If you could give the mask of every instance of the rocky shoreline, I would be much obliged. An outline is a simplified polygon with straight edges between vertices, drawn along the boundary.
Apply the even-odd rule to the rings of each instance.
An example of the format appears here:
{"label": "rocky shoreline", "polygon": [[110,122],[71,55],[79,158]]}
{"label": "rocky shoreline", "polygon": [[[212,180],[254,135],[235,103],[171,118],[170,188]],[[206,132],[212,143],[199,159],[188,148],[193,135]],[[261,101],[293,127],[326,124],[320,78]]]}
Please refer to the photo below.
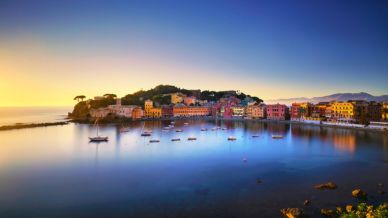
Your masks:
{"label": "rocky shoreline", "polygon": [[0,131],[12,130],[21,129],[30,128],[43,127],[54,126],[61,125],[65,125],[69,124],[69,122],[63,121],[59,122],[54,122],[38,123],[34,123],[26,124],[20,123],[12,125],[8,125],[0,126]]}

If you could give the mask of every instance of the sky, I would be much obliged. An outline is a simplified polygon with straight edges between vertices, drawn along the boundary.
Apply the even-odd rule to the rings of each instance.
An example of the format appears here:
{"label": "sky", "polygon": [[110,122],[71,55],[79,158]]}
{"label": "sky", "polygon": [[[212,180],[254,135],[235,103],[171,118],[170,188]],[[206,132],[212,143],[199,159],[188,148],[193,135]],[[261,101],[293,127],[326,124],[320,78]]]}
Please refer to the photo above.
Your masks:
{"label": "sky", "polygon": [[122,96],[143,89],[148,89],[160,84],[169,84],[188,89],[217,90],[237,90],[266,99],[321,96],[341,92],[367,92],[374,95],[388,94],[388,1],[321,0],[307,1],[213,0],[152,0],[127,1],[29,0],[0,0],[0,106],[65,106],[74,104],[74,96],[83,94],[89,97],[112,93]]}

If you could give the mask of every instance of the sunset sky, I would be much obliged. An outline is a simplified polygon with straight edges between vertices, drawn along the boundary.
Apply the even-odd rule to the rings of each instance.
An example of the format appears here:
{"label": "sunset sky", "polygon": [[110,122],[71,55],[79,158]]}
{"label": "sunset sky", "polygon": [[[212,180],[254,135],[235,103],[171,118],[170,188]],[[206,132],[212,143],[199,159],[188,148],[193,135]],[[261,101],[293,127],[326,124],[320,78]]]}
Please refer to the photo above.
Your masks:
{"label": "sunset sky", "polygon": [[109,1],[45,0],[0,0],[0,106],[61,106],[74,104],[73,96],[81,94],[91,97],[108,93],[114,93],[120,96],[142,89],[148,89],[160,84],[170,84],[189,89],[237,90],[266,99],[321,96],[339,92],[358,92],[363,91],[376,95],[388,94],[388,1],[265,1],[169,0]]}

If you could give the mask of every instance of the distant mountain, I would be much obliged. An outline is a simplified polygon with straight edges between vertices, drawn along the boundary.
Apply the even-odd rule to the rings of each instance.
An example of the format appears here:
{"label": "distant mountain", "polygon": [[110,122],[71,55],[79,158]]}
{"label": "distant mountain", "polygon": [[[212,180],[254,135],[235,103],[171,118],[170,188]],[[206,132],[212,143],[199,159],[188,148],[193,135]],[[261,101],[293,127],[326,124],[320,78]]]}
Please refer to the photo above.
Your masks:
{"label": "distant mountain", "polygon": [[264,102],[268,104],[279,103],[283,104],[290,105],[295,102],[308,102],[315,103],[322,102],[339,101],[358,100],[375,101],[379,102],[384,101],[388,101],[388,95],[374,96],[370,94],[363,92],[359,92],[361,93],[338,93],[326,96],[309,98],[301,97],[297,98],[281,99],[277,99],[265,100]]}

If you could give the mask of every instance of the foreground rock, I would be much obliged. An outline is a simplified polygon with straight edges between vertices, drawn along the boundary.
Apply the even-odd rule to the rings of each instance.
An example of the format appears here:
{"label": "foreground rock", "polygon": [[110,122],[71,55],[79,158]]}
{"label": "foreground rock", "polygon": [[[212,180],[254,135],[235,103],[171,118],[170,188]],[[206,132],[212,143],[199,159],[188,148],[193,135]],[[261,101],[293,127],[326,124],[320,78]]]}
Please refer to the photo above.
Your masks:
{"label": "foreground rock", "polygon": [[333,190],[337,188],[337,185],[335,183],[331,182],[327,182],[327,183],[315,185],[314,188],[321,190],[323,190],[328,189]]}
{"label": "foreground rock", "polygon": [[298,218],[307,217],[304,213],[302,209],[298,208],[284,208],[286,209],[281,209],[280,211],[283,216],[289,218]]}
{"label": "foreground rock", "polygon": [[366,199],[367,197],[367,193],[364,192],[360,189],[356,189],[352,191],[352,196],[359,199]]}

